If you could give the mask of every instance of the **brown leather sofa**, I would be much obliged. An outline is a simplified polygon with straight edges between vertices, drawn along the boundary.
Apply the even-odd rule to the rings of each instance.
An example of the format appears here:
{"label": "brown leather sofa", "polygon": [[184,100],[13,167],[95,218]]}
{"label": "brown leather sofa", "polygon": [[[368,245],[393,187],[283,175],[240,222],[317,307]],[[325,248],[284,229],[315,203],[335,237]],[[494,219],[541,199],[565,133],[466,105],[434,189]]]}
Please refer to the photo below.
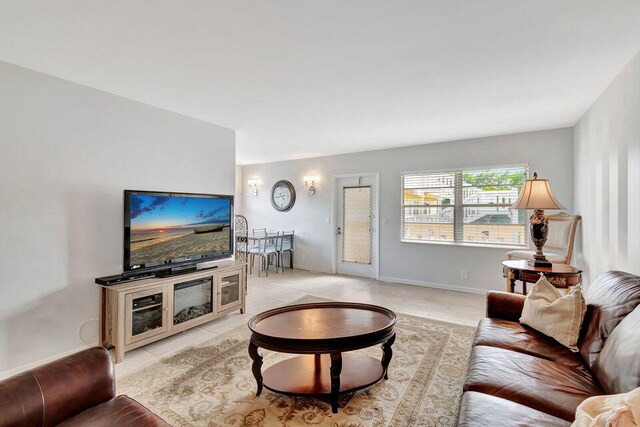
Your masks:
{"label": "brown leather sofa", "polygon": [[71,426],[86,426],[99,427],[124,426],[151,427],[169,425],[142,405],[125,395],[115,397],[115,382],[114,369],[109,353],[101,347],[91,348],[15,376],[0,382],[0,427]]}
{"label": "brown leather sofa", "polygon": [[475,336],[457,423],[460,427],[477,426],[507,427],[518,426],[569,426],[574,419],[577,406],[589,396],[627,392],[640,386],[640,277],[612,270],[600,277],[585,290],[587,310],[582,327],[578,353],[574,353],[553,340],[518,322],[525,301],[525,296],[500,292],[490,292],[487,296],[487,317],[479,323]]}

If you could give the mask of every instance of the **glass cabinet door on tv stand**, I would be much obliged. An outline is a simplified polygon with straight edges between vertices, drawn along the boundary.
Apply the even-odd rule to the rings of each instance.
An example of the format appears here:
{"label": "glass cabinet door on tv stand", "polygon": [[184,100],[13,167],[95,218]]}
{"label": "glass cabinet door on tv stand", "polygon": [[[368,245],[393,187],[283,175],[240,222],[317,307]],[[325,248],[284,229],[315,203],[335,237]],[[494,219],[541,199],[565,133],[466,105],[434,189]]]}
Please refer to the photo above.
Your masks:
{"label": "glass cabinet door on tv stand", "polygon": [[224,311],[242,305],[242,288],[243,284],[242,275],[244,274],[243,270],[238,269],[227,274],[219,276],[219,280],[217,288],[216,308],[218,312]]}
{"label": "glass cabinet door on tv stand", "polygon": [[167,295],[165,290],[152,289],[150,290],[128,294],[127,293],[125,301],[127,315],[125,319],[125,343],[129,344],[146,339],[153,336],[167,332],[168,328],[167,321]]}

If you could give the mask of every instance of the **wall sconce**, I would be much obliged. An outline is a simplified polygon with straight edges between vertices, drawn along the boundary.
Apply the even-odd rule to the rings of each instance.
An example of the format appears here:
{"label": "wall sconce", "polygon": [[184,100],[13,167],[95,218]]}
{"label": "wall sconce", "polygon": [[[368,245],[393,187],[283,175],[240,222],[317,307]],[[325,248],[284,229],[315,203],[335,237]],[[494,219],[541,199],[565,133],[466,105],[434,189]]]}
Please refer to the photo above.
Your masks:
{"label": "wall sconce", "polygon": [[252,193],[254,197],[257,197],[258,195],[258,185],[262,184],[260,179],[249,179],[248,182],[248,184],[251,189],[252,186]]}
{"label": "wall sconce", "polygon": [[314,187],[315,181],[319,180],[317,176],[305,176],[304,178],[305,186],[308,187],[308,192],[310,196],[314,195],[316,191],[315,186]]}

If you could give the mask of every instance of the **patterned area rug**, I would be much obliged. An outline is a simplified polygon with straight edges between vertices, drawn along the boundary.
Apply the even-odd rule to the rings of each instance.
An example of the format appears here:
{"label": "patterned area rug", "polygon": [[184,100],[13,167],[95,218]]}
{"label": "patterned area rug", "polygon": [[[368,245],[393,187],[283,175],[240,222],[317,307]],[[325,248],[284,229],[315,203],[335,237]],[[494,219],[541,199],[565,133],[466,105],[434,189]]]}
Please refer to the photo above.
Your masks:
{"label": "patterned area rug", "polygon": [[[137,400],[175,426],[279,426],[283,427],[304,426],[360,427],[371,426],[453,426],[457,415],[459,398],[466,370],[474,328],[398,313],[397,332],[388,380],[383,380],[368,389],[342,396],[340,412],[332,415],[329,403],[318,399],[285,397],[265,389],[260,397],[255,397],[256,386],[247,349],[250,334],[247,326],[241,326],[205,343],[186,349],[129,375],[118,381],[118,393],[126,394]],[[264,357],[263,370],[275,363],[292,356],[261,350]],[[377,345],[361,352],[379,357],[383,353]],[[305,298],[299,302],[319,301],[317,298]]]}

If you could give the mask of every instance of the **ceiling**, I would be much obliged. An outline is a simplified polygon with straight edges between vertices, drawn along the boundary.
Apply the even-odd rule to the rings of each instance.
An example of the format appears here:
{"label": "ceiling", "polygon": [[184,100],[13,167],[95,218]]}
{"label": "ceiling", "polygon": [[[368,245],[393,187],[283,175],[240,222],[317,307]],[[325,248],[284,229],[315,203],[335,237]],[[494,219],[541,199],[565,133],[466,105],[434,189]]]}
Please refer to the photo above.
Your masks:
{"label": "ceiling", "polygon": [[640,1],[596,0],[443,0],[289,1],[101,0],[0,0],[0,59],[12,63],[237,130],[237,160],[240,165],[553,128],[572,126],[640,48]]}

